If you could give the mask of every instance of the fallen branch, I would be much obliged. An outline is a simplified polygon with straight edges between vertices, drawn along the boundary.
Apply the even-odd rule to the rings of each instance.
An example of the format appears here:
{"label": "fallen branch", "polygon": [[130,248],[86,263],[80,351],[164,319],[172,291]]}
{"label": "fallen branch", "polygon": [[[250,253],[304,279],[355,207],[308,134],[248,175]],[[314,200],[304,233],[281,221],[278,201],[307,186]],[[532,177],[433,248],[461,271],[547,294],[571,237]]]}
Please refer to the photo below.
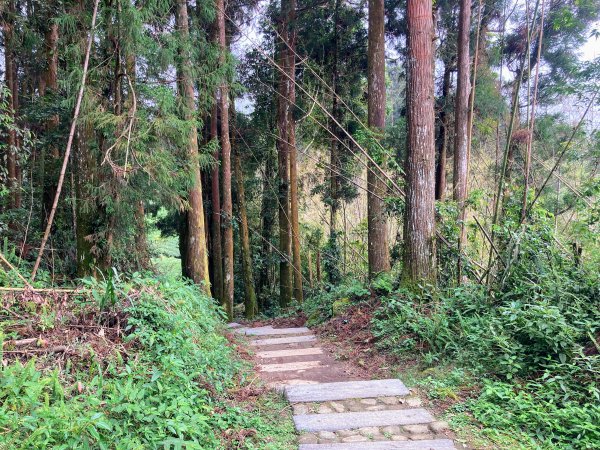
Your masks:
{"label": "fallen branch", "polygon": [[38,292],[54,293],[52,292],[61,293],[71,294],[78,293],[85,293],[90,291],[78,288],[36,288],[30,285],[26,287],[0,287],[0,292],[25,292],[29,291]]}
{"label": "fallen branch", "polygon": [[22,320],[26,321],[27,319],[23,316],[13,311],[7,307],[3,305],[0,305],[1,308],[10,314]]}
{"label": "fallen branch", "polygon": [[3,347],[21,347],[40,342],[42,345],[45,341],[41,339],[37,338],[26,338],[24,339],[14,340],[10,340],[3,342]]}
{"label": "fallen branch", "polygon": [[19,354],[42,353],[57,353],[74,354],[78,353],[64,345],[55,346],[50,348],[44,349],[28,349],[18,350],[4,351],[1,353],[8,354]]}

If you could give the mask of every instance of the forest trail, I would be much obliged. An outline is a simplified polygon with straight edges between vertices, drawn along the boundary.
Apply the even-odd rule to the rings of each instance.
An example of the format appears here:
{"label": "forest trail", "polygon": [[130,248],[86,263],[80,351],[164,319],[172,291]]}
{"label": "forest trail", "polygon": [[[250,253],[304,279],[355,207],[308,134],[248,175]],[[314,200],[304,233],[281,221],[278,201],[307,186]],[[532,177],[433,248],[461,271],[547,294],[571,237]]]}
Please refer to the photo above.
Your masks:
{"label": "forest trail", "polygon": [[448,427],[445,422],[437,421],[428,411],[421,407],[421,400],[411,394],[399,379],[375,380],[361,380],[352,375],[344,364],[336,360],[321,346],[316,336],[307,327],[289,328],[275,328],[268,326],[249,328],[234,323],[229,325],[237,333],[248,336],[251,347],[255,350],[255,358],[261,378],[272,387],[282,391],[293,407],[293,420],[299,436],[300,450],[386,450],[390,449],[407,450],[451,450],[456,448],[452,440],[448,438]]}

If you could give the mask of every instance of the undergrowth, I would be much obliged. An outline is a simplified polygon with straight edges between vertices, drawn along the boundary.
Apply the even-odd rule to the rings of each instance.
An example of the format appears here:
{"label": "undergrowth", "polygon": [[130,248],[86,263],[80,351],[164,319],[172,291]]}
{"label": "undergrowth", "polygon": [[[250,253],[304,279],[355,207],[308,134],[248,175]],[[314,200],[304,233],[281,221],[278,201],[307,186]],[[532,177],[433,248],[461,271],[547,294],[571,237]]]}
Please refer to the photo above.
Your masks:
{"label": "undergrowth", "polygon": [[[219,308],[195,286],[176,279],[161,279],[138,277],[128,281],[87,282],[92,295],[78,299],[77,308],[89,314],[91,303],[100,324],[118,311],[125,317],[123,346],[102,359],[93,356],[88,359],[61,360],[40,365],[40,359],[8,359],[10,355],[5,353],[0,374],[0,449],[146,449],[151,448],[222,449],[286,449],[294,441],[292,423],[272,414],[273,405],[264,408],[264,402],[277,403],[277,398],[265,397],[255,404],[236,400],[233,393],[246,383],[243,365],[236,357],[222,333],[222,314]],[[4,338],[15,338],[14,320],[0,320]],[[58,318],[53,327],[63,327]]]}
{"label": "undergrowth", "polygon": [[[502,437],[503,444],[496,441],[495,448],[600,449],[600,357],[598,353],[600,326],[600,275],[595,271],[575,263],[539,237],[541,232],[520,235],[520,257],[491,288],[473,283],[455,287],[408,289],[394,283],[398,276],[382,276],[367,286],[353,281],[321,291],[306,301],[304,307],[311,324],[323,322],[338,314],[334,305],[344,299],[352,303],[371,301],[377,305],[370,328],[378,349],[400,359],[417,359],[421,365],[421,375],[415,379],[434,401],[443,402],[452,416],[475,419],[485,433]],[[515,444],[511,436],[527,436],[528,444]],[[459,371],[430,371],[427,367],[450,367]]]}

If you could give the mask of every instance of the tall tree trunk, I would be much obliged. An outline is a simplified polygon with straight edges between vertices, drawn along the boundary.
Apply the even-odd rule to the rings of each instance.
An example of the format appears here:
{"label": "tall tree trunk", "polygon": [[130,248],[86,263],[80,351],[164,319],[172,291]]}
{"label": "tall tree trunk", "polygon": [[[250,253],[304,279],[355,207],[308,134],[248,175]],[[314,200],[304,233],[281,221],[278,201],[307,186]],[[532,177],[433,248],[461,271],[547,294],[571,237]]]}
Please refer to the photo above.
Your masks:
{"label": "tall tree trunk", "polygon": [[468,173],[468,137],[469,133],[468,122],[470,83],[470,61],[469,50],[471,7],[471,0],[460,0],[459,26],[458,33],[458,48],[457,89],[455,101],[455,120],[454,153],[453,198],[457,203],[460,229],[458,244],[459,251],[457,269],[458,281],[460,284],[462,277],[462,251],[466,237],[466,230],[464,223],[466,216],[466,208]]}
{"label": "tall tree trunk", "polygon": [[[289,105],[288,98],[290,86],[290,81],[284,73],[280,73],[278,89],[279,94],[277,108],[278,146],[279,199],[279,234],[280,240],[279,251],[281,255],[280,264],[280,307],[286,307],[291,303],[293,291],[292,275],[290,262],[291,252],[291,229],[289,195],[289,147],[288,137],[289,129],[288,125]],[[284,42],[288,42],[288,29],[287,19],[290,6],[290,0],[284,0],[281,6],[280,29],[280,35]],[[285,43],[279,46],[278,62],[286,74],[290,73],[288,66],[289,60]]]}
{"label": "tall tree trunk", "polygon": [[[213,295],[222,305],[224,300],[223,293],[223,269],[222,248],[221,225],[220,183],[220,154],[218,146],[214,154],[215,163],[211,170],[211,202],[212,206],[211,213],[211,238],[213,269]],[[215,104],[212,110],[210,124],[210,136],[211,140],[218,140],[218,113],[217,100],[215,97]]]}
{"label": "tall tree trunk", "polygon": [[245,291],[245,317],[252,320],[258,313],[258,307],[256,295],[254,287],[254,279],[252,265],[253,264],[250,246],[247,212],[245,202],[244,179],[239,151],[234,150],[233,154],[234,158],[234,177],[236,181],[237,199],[237,207],[239,215],[239,233],[241,246],[242,260],[242,268]]}
{"label": "tall tree trunk", "polygon": [[312,290],[314,287],[314,278],[312,264],[312,253],[310,249],[308,249],[307,254],[307,265],[308,271],[309,285]]}
{"label": "tall tree trunk", "polygon": [[293,295],[296,301],[302,303],[303,297],[300,239],[299,218],[298,184],[297,161],[296,135],[295,130],[296,127],[294,113],[296,98],[295,83],[291,80],[295,80],[295,70],[296,60],[295,56],[296,38],[295,12],[296,8],[296,0],[289,0],[287,19],[288,28],[287,33],[287,66],[289,79],[287,97],[288,104],[287,121],[287,136],[289,148],[290,200],[290,208],[292,240],[293,270]]}
{"label": "tall tree trunk", "polygon": [[[136,233],[135,238],[135,250],[140,268],[148,268],[150,261],[150,257],[146,231],[145,218],[145,209],[143,200],[138,200],[135,207],[134,216],[134,221]],[[136,89],[136,56],[133,51],[129,51],[126,56],[126,66],[127,76],[134,90]],[[126,105],[128,112],[133,108],[133,98],[134,92],[129,92]]]}
{"label": "tall tree trunk", "polygon": [[321,254],[320,250],[317,250],[316,255],[315,267],[316,271],[316,280],[318,284],[320,284],[322,279],[321,262]]}
{"label": "tall tree trunk", "polygon": [[271,182],[276,178],[276,170],[272,148],[270,148],[265,160],[265,167],[263,177],[261,213],[261,269],[259,273],[256,291],[260,301],[260,309],[264,310],[268,307],[267,300],[272,289],[270,285],[274,272],[270,263],[272,254],[272,250],[271,239],[274,232],[275,218],[275,214],[277,199],[273,194],[271,187]]}
{"label": "tall tree trunk", "polygon": [[88,123],[82,122],[77,128],[77,136],[73,161],[74,165],[76,206],[76,272],[78,277],[95,276],[96,260],[93,250],[95,246],[95,233],[94,220],[97,207],[96,199],[89,187],[97,185],[97,159],[87,144],[93,141],[93,130]]}
{"label": "tall tree trunk", "polygon": [[[58,46],[59,30],[58,25],[55,20],[50,20],[45,35],[46,70],[42,78],[40,85],[40,96],[46,96],[48,89],[51,94],[57,94],[58,88]],[[42,183],[42,223],[45,224],[49,215],[56,190],[56,181],[53,179],[54,175],[51,170],[47,175],[47,169],[55,166],[54,162],[60,157],[60,152],[57,146],[52,143],[47,149],[49,154],[46,153],[46,148],[42,148],[40,156],[40,167],[41,171],[40,175]],[[56,114],[48,118],[45,124],[45,131],[47,135],[51,136],[53,132],[59,125],[59,116]],[[51,163],[48,168],[46,164],[47,155],[51,158]],[[55,7],[54,1],[51,7]]]}
{"label": "tall tree trunk", "polygon": [[[16,73],[16,68],[14,44],[14,23],[15,5],[14,0],[10,0],[8,6],[8,10],[3,15],[2,27],[4,36],[5,78],[7,87],[10,92],[10,99],[7,112],[13,120],[16,120],[18,104],[18,81]],[[17,156],[18,140],[15,129],[10,129],[8,133],[8,148],[6,154],[7,187],[9,192],[8,205],[9,209],[20,207],[20,192],[18,176]]]}
{"label": "tall tree trunk", "polygon": [[448,147],[450,129],[450,117],[448,113],[448,108],[450,93],[451,76],[452,70],[450,61],[445,61],[442,91],[442,102],[440,114],[440,136],[438,144],[438,156],[436,164],[436,189],[435,196],[436,200],[443,201],[445,197],[446,185],[446,170]]}
{"label": "tall tree trunk", "polygon": [[[198,137],[197,130],[194,125],[190,131],[188,138],[187,151],[188,160],[191,165],[191,175],[194,183],[188,194],[189,209],[186,213],[186,232],[184,236],[185,255],[182,259],[182,264],[192,280],[198,284],[203,284],[203,289],[210,294],[210,284],[208,268],[208,261],[205,236],[205,229],[200,170],[197,160],[198,156]],[[177,0],[176,23],[182,45],[179,51],[180,60],[177,69],[177,77],[179,81],[179,93],[185,106],[185,120],[193,121],[195,106],[193,82],[190,74],[191,59],[187,51],[189,40],[188,9],[186,0]]]}
{"label": "tall tree trunk", "polygon": [[[384,0],[369,0],[368,55],[368,126],[380,137],[384,133],[385,125],[386,97],[385,75]],[[380,273],[390,271],[387,229],[387,223],[383,198],[386,194],[386,186],[384,181],[377,176],[374,164],[369,161],[367,176],[368,194],[367,192],[368,248],[369,276],[373,277]]]}
{"label": "tall tree trunk", "polygon": [[408,75],[407,96],[408,130],[406,168],[406,208],[404,224],[404,236],[405,240],[403,278],[405,282],[412,284],[422,281],[435,282],[435,158],[434,127],[434,61],[432,45],[433,34],[432,3],[428,0],[408,0],[407,7],[408,33]]}
{"label": "tall tree trunk", "polygon": [[331,84],[333,92],[332,103],[332,117],[329,121],[329,127],[333,132],[331,138],[330,169],[330,241],[336,240],[337,226],[337,219],[339,204],[339,178],[337,173],[341,170],[340,148],[338,139],[340,134],[338,128],[337,123],[341,123],[341,117],[338,96],[339,98],[339,85],[338,81],[339,77],[338,65],[339,51],[339,18],[340,0],[335,0],[333,28],[333,52],[332,77]]}
{"label": "tall tree trunk", "polygon": [[[221,146],[221,158],[223,175],[222,186],[223,201],[222,208],[223,252],[223,300],[225,309],[229,318],[233,319],[234,279],[234,249],[232,219],[233,221],[231,182],[231,148],[229,132],[229,90],[228,81],[223,79],[220,88]],[[224,0],[216,0],[217,15],[218,40],[221,54],[219,58],[222,65],[226,64],[226,55],[228,51],[225,26],[225,12]]]}

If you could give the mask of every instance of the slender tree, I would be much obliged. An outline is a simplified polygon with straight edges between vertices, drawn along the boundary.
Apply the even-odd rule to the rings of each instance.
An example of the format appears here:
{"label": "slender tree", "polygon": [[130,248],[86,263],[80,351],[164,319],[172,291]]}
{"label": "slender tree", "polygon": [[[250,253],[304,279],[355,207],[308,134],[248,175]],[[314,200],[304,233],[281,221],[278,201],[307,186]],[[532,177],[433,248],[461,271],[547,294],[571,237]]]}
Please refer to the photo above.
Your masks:
{"label": "slender tree", "polygon": [[[213,270],[213,285],[212,289],[213,295],[221,304],[224,300],[223,293],[223,271],[222,248],[221,225],[220,179],[220,149],[216,147],[214,155],[215,162],[211,170],[211,203],[212,207],[211,212],[211,226],[210,233],[212,254],[211,254]],[[212,110],[210,122],[210,136],[212,140],[218,141],[218,110],[215,97],[215,104]]]}
{"label": "slender tree", "polygon": [[444,64],[444,69],[442,89],[442,96],[440,108],[439,119],[440,124],[439,129],[438,152],[436,164],[436,185],[435,198],[442,201],[445,199],[446,183],[446,167],[448,155],[448,148],[450,129],[450,115],[448,111],[448,107],[450,96],[450,89],[452,69],[450,64],[447,60]]}
{"label": "slender tree", "polygon": [[[223,175],[222,184],[222,210],[223,252],[223,303],[229,318],[233,319],[234,273],[234,258],[232,197],[231,186],[231,150],[229,122],[229,88],[227,80],[223,79],[219,88],[220,94],[219,100],[221,124],[221,162]],[[221,65],[226,64],[226,57],[228,50],[225,25],[225,8],[223,0],[216,0],[217,16],[218,40],[221,53],[219,60]]]}
{"label": "slender tree", "polygon": [[296,137],[296,126],[294,114],[296,99],[295,81],[296,65],[295,51],[296,45],[296,0],[289,0],[289,4],[287,8],[287,41],[286,45],[287,59],[286,69],[288,70],[288,85],[287,100],[289,105],[286,119],[287,121],[287,134],[289,153],[290,199],[290,212],[292,239],[293,273],[293,296],[300,304],[303,300],[302,274],[301,261],[299,215],[298,181]]}
{"label": "slender tree", "polygon": [[[368,125],[377,135],[381,135],[385,128],[386,94],[385,77],[384,0],[369,0],[368,55]],[[370,161],[367,173],[367,187],[368,251],[369,273],[371,277],[390,270],[387,229],[384,199],[386,191],[385,182],[377,175],[377,170]]]}
{"label": "slender tree", "polygon": [[290,189],[289,160],[290,147],[288,137],[290,129],[288,125],[288,117],[290,113],[289,93],[290,87],[290,81],[287,75],[291,72],[288,66],[290,60],[288,56],[288,50],[285,44],[288,40],[288,19],[291,6],[291,0],[283,0],[281,7],[281,12],[279,20],[279,34],[284,42],[278,46],[278,63],[283,70],[280,73],[278,83],[277,118],[278,138],[277,142],[278,150],[279,196],[279,252],[281,257],[280,264],[280,306],[285,307],[291,303],[293,292],[293,284],[292,267],[290,263],[291,251],[291,229],[289,193]]}
{"label": "slender tree", "polygon": [[469,131],[468,124],[470,85],[470,61],[469,50],[471,7],[471,0],[460,0],[460,6],[458,36],[457,79],[457,88],[455,101],[454,161],[453,197],[458,207],[458,220],[460,224],[460,231],[458,243],[459,252],[457,272],[459,283],[462,277],[461,253],[466,237],[466,230],[464,223],[466,216],[466,207],[465,203],[467,198]]}
{"label": "slender tree", "polygon": [[403,279],[409,283],[424,281],[435,282],[435,150],[434,135],[434,75],[432,2],[428,0],[407,0],[408,46],[407,58],[408,73],[407,96],[408,130],[406,166],[406,207],[404,222],[404,233],[405,245],[403,259]]}
{"label": "slender tree", "polygon": [[[242,273],[244,282],[245,302],[245,316],[250,319],[254,318],[258,312],[258,308],[257,299],[254,287],[254,279],[252,263],[252,256],[250,248],[250,242],[246,204],[243,173],[239,148],[233,151],[234,165],[234,178],[236,182],[236,191],[237,207],[239,219],[239,232],[241,251]],[[232,103],[232,110],[234,109]]]}
{"label": "slender tree", "polygon": [[[339,102],[340,95],[339,76],[339,54],[340,46],[339,42],[340,26],[340,16],[341,0],[335,0],[333,18],[333,31],[331,77],[331,86],[333,93],[331,103],[331,108],[332,116],[329,121],[329,127],[332,131],[331,139],[330,160],[330,191],[329,195],[330,207],[330,243],[332,247],[337,245],[337,236],[338,228],[337,219],[340,200],[340,180],[337,172],[341,166],[340,143],[340,132],[336,122],[341,123],[342,119],[341,117],[342,113]],[[331,267],[337,265],[337,261],[329,261]],[[329,273],[330,278],[333,275]]]}
{"label": "slender tree", "polygon": [[[196,127],[192,126],[189,133],[187,145],[187,153],[188,161],[191,166],[191,172],[193,184],[188,193],[189,208],[185,215],[186,227],[185,240],[185,256],[182,260],[184,271],[194,282],[199,284],[203,283],[205,291],[210,292],[210,284],[208,266],[208,259],[205,236],[204,212],[202,196],[202,186],[199,166],[197,162],[198,154],[198,135]],[[189,26],[188,21],[188,9],[186,0],[177,0],[176,21],[180,44],[177,70],[179,94],[185,107],[184,118],[189,121],[193,121],[195,108],[194,90],[191,69]]]}

